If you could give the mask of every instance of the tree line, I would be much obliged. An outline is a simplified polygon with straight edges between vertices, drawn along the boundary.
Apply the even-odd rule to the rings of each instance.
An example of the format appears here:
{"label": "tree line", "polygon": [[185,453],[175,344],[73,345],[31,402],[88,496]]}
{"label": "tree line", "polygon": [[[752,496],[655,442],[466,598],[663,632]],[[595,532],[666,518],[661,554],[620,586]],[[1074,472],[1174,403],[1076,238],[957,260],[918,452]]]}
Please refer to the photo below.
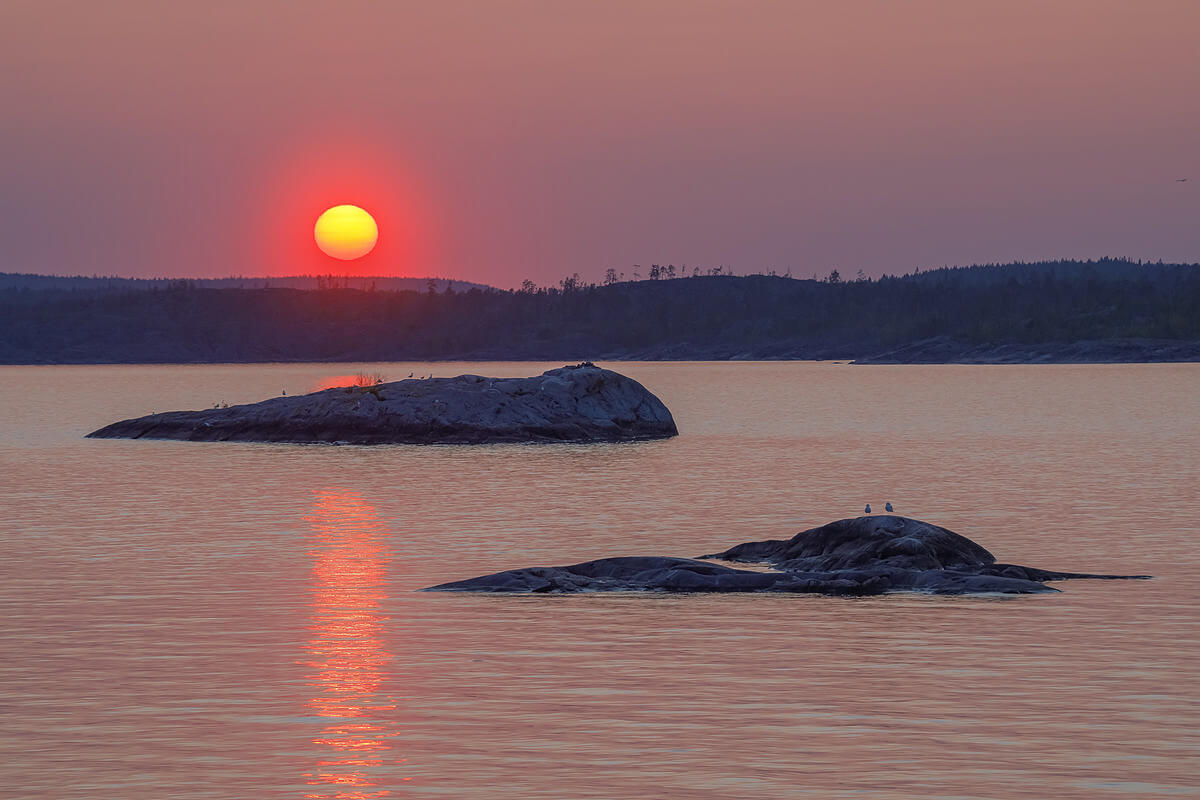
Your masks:
{"label": "tree line", "polygon": [[553,286],[539,287],[528,281],[515,290],[426,286],[424,291],[372,291],[326,283],[322,289],[264,288],[206,288],[184,280],[155,288],[0,288],[0,363],[238,362],[323,360],[568,359],[864,358],[934,338],[968,347],[1104,340],[1200,341],[1200,265],[1104,259],[946,268],[870,280],[860,275],[847,281],[836,270],[819,279],[799,279],[784,275],[730,275],[715,267],[706,274],[652,264],[638,280],[625,280],[614,269],[597,285],[571,274]]}

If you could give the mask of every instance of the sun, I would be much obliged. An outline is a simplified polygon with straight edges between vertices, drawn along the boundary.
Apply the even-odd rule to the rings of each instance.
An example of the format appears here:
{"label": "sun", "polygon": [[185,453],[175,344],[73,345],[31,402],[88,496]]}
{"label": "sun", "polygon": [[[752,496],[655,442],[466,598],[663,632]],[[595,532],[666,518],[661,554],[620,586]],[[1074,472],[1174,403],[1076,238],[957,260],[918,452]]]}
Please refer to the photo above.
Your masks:
{"label": "sun", "polygon": [[341,260],[351,260],[359,258],[371,252],[375,246],[378,238],[378,227],[373,217],[366,210],[354,205],[344,204],[329,208],[318,217],[314,227],[314,236],[317,246],[328,255]]}

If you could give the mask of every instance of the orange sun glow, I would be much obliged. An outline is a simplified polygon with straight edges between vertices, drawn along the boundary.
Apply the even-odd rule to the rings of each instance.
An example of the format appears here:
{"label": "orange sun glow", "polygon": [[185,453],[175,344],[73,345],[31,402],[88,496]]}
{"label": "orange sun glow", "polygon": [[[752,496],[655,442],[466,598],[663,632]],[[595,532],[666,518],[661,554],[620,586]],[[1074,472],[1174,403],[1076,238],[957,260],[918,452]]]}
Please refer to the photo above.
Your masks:
{"label": "orange sun glow", "polygon": [[314,226],[314,237],[317,245],[324,253],[341,260],[353,260],[369,254],[375,246],[378,238],[378,228],[375,220],[366,210],[354,205],[345,204],[329,208],[320,215]]}

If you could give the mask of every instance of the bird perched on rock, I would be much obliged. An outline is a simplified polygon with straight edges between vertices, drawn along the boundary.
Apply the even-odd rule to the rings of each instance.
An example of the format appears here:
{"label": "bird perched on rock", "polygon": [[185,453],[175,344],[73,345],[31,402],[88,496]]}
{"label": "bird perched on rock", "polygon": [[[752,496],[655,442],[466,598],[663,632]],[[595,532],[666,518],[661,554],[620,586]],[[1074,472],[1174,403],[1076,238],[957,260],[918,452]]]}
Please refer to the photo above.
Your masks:
{"label": "bird perched on rock", "polygon": [[890,502],[890,501],[885,503],[885,510],[888,512],[893,512],[894,510],[893,506]]}
{"label": "bird perched on rock", "polygon": [[865,505],[864,513],[869,514],[871,514],[871,508],[869,503]]}

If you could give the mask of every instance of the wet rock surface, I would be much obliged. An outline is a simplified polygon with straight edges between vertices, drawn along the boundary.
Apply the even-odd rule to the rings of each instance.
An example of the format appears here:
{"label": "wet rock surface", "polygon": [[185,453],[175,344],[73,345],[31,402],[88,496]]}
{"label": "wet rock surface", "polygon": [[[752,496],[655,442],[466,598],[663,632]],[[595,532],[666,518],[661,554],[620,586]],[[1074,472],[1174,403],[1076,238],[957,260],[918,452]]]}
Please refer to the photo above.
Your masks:
{"label": "wet rock surface", "polygon": [[[939,526],[902,516],[884,515],[845,519],[802,532],[790,539],[743,543],[722,552],[695,559],[655,556],[606,558],[568,566],[516,569],[432,587],[428,591],[565,593],[591,591],[720,592],[768,592],[870,595],[901,591],[943,594],[999,593],[1011,594],[1057,592],[1043,582],[1079,578],[1140,578],[1149,577],[1058,572],[996,562],[993,555],[974,541]],[[743,570],[713,562],[719,561],[769,565],[774,571]]]}
{"label": "wet rock surface", "polygon": [[467,374],[451,378],[412,379],[373,385],[335,388],[300,396],[284,396],[252,404],[204,410],[169,412],[116,422],[87,435],[93,438],[144,438],[198,441],[237,441],[370,444],[479,444],[509,442],[610,442],[664,438],[678,435],[668,407],[638,382],[616,372],[586,363],[547,371],[539,376],[523,378],[491,378]]}

